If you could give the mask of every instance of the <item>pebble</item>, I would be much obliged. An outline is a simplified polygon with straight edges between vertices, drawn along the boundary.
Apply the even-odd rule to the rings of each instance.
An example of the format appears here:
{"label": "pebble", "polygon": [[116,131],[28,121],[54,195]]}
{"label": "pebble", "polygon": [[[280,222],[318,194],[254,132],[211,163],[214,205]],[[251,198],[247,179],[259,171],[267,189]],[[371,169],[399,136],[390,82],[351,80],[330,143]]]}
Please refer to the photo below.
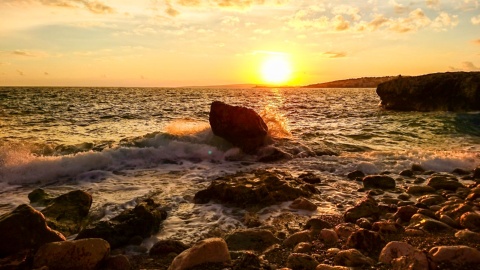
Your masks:
{"label": "pebble", "polygon": [[331,229],[324,229],[320,231],[320,236],[323,241],[328,244],[333,244],[339,241],[339,238],[335,230]]}
{"label": "pebble", "polygon": [[293,250],[294,253],[305,253],[309,252],[312,248],[312,244],[308,242],[301,242],[296,245]]}
{"label": "pebble", "polygon": [[464,213],[460,218],[460,223],[461,227],[468,229],[475,232],[480,232],[480,215],[474,212],[466,212],[468,213]]}
{"label": "pebble", "polygon": [[307,230],[305,230],[303,231],[297,232],[293,234],[288,237],[283,241],[283,245],[287,246],[292,247],[302,242],[307,242],[311,240],[311,232]]}
{"label": "pebble", "polygon": [[184,251],[180,254],[174,258],[168,270],[182,270],[194,267],[195,266],[206,263],[219,263],[224,262],[229,263],[231,259],[227,245],[224,239],[218,238],[209,238],[196,243],[190,248]]}
{"label": "pebble", "polygon": [[469,231],[471,230],[466,229],[465,230],[461,230],[456,232],[455,235],[456,238],[468,241],[475,242],[480,242],[480,233]]}
{"label": "pebble", "polygon": [[311,256],[306,254],[296,253],[292,253],[288,256],[287,261],[287,267],[293,269],[316,270],[315,269],[316,267],[319,263],[316,259]]}

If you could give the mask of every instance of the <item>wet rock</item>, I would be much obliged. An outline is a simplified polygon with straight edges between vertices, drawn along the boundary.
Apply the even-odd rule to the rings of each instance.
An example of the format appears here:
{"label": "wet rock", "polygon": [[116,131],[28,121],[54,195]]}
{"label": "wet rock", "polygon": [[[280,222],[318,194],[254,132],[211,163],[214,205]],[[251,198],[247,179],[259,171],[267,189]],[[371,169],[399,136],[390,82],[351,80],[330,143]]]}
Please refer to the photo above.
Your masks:
{"label": "wet rock", "polygon": [[357,201],[353,207],[348,209],[347,210],[344,214],[344,218],[346,222],[356,222],[357,219],[364,217],[372,217],[376,219],[380,214],[380,210],[376,201],[373,197],[368,196],[358,201]]}
{"label": "wet rock", "polygon": [[315,270],[316,267],[319,263],[316,259],[311,256],[305,254],[299,253],[292,253],[288,256],[287,261],[287,267],[291,269],[313,270]]}
{"label": "wet rock", "polygon": [[319,218],[312,218],[307,221],[305,227],[304,225],[304,229],[319,230],[321,230],[327,228],[332,228],[332,226],[327,222]]}
{"label": "wet rock", "polygon": [[461,203],[463,204],[456,204],[446,205],[436,212],[436,216],[440,216],[444,215],[448,216],[455,221],[455,224],[460,225],[460,218],[464,213],[471,212],[473,209],[471,205],[465,204]]}
{"label": "wet rock", "polygon": [[315,204],[303,197],[299,197],[292,202],[289,207],[293,209],[297,209],[310,211],[314,211],[318,208],[317,207]]}
{"label": "wet rock", "polygon": [[399,175],[407,177],[412,177],[414,176],[414,172],[412,170],[406,169],[408,170],[404,170],[399,173]]}
{"label": "wet rock", "polygon": [[366,176],[365,175],[362,171],[357,170],[352,172],[351,172],[347,174],[347,176],[349,179],[354,180],[358,178],[362,178]]}
{"label": "wet rock", "polygon": [[446,201],[445,200],[444,197],[437,194],[428,194],[430,195],[425,195],[418,198],[417,201],[419,203],[423,204],[427,206],[437,205],[442,203]]}
{"label": "wet rock", "polygon": [[92,202],[92,196],[84,191],[76,190],[50,200],[47,206],[41,211],[44,215],[47,221],[47,224],[53,229],[59,231],[67,237],[80,231],[82,225],[89,212]]}
{"label": "wet rock", "polygon": [[310,231],[306,231],[308,230],[304,231],[297,232],[291,235],[283,241],[283,245],[286,246],[292,247],[296,245],[301,242],[306,242],[311,240],[311,236]]}
{"label": "wet rock", "polygon": [[428,186],[409,186],[406,192],[409,194],[417,195],[424,194],[428,194],[435,193],[436,190],[432,187]]}
{"label": "wet rock", "polygon": [[313,173],[309,172],[307,173],[305,173],[298,176],[298,178],[304,182],[311,184],[317,184],[321,183],[321,178]]}
{"label": "wet rock", "polygon": [[287,201],[294,200],[301,196],[308,197],[317,192],[313,185],[303,183],[301,180],[294,178],[289,174],[285,172],[275,171],[271,172],[262,170],[257,170],[249,173],[242,172],[218,178],[211,183],[209,187],[196,193],[194,199],[194,203],[206,203],[212,200],[242,208],[253,207],[258,207],[262,208],[277,203]]}
{"label": "wet rock", "polygon": [[240,230],[232,233],[226,236],[225,240],[230,250],[249,250],[262,251],[269,247],[273,245],[282,242],[276,237],[275,237],[271,231],[260,229],[247,229],[245,230]]}
{"label": "wet rock", "polygon": [[333,266],[325,264],[319,264],[316,268],[315,270],[350,270],[350,268],[342,266]]}
{"label": "wet rock", "polygon": [[379,84],[376,91],[381,100],[381,105],[386,109],[406,111],[463,111],[480,110],[480,72],[449,72],[445,73],[437,73],[418,76],[399,76],[392,80]]}
{"label": "wet rock", "polygon": [[348,239],[348,236],[349,238],[351,234],[360,229],[356,224],[348,223],[341,223],[341,224],[336,225],[334,230],[341,239]]}
{"label": "wet rock", "polygon": [[441,216],[437,219],[440,221],[448,225],[449,226],[454,228],[458,228],[459,226],[460,225],[456,223],[453,219],[446,215],[439,215]]}
{"label": "wet rock", "polygon": [[472,212],[465,212],[460,218],[460,223],[461,227],[466,228],[472,231],[476,232],[480,232],[480,216],[478,213]]}
{"label": "wet rock", "polygon": [[33,268],[40,268],[46,266],[49,270],[62,269],[97,269],[104,259],[106,259],[110,252],[110,245],[105,240],[97,238],[92,238],[90,239],[85,239],[73,241],[67,241],[48,243],[39,248],[34,257]]}
{"label": "wet rock", "polygon": [[407,243],[403,242],[396,241],[392,241],[387,244],[382,250],[379,257],[379,262],[386,263],[384,264],[389,264],[393,261],[391,260],[404,256],[408,256],[412,254],[416,251],[416,248]]}
{"label": "wet rock", "polygon": [[455,233],[455,237],[462,240],[474,242],[480,242],[480,233],[469,231],[471,230],[469,230],[467,229],[458,231]]}
{"label": "wet rock", "polygon": [[11,212],[0,216],[0,258],[16,253],[26,249],[37,249],[44,244],[47,243],[66,240],[63,235],[47,226],[44,216],[38,211],[28,205],[24,204],[19,206]]}
{"label": "wet rock", "polygon": [[464,188],[465,186],[457,180],[444,176],[434,176],[427,179],[427,186],[429,186],[437,190],[441,189],[454,191],[458,188],[462,187]]}
{"label": "wet rock", "polygon": [[474,248],[466,246],[437,246],[430,249],[429,253],[433,259],[433,261],[439,263],[443,262],[447,262],[457,264],[480,263],[480,251]]}
{"label": "wet rock", "polygon": [[120,255],[111,256],[104,260],[103,266],[102,269],[105,270],[128,270],[132,269],[132,267],[128,257],[122,254],[118,254]]}
{"label": "wet rock", "polygon": [[417,229],[422,230],[426,232],[432,233],[441,232],[451,232],[455,230],[450,226],[442,222],[423,215],[421,214],[416,214],[411,217],[410,225],[406,228],[411,229]]}
{"label": "wet rock", "polygon": [[359,251],[355,249],[350,249],[346,250],[343,250],[338,252],[335,256],[334,261],[336,265],[338,265],[352,267],[372,266],[376,263],[370,258],[365,256]]}
{"label": "wet rock", "polygon": [[381,235],[376,232],[371,231],[363,229],[361,229],[351,234],[346,243],[348,247],[357,249],[369,252],[380,250],[383,246],[385,242]]}
{"label": "wet rock", "polygon": [[245,153],[255,153],[259,147],[263,146],[268,132],[268,127],[260,116],[253,110],[248,108],[237,106],[232,106],[219,101],[214,101],[211,105],[209,116],[209,120],[211,128],[214,134],[225,139],[234,145],[240,147]]}
{"label": "wet rock", "polygon": [[311,243],[307,242],[301,242],[296,245],[293,250],[294,253],[307,253],[312,250],[313,245]]}
{"label": "wet rock", "polygon": [[189,247],[180,241],[167,239],[168,240],[161,240],[154,244],[150,250],[149,251],[149,255],[152,256],[162,256],[167,255],[170,253],[175,253],[179,254],[185,250],[189,248]]}
{"label": "wet rock", "polygon": [[38,188],[29,193],[28,196],[29,200],[31,204],[37,204],[43,206],[44,206],[50,202],[54,197],[51,195],[47,193],[42,189]]}
{"label": "wet rock", "polygon": [[408,206],[403,206],[398,208],[396,214],[395,212],[394,217],[395,219],[399,218],[403,221],[405,222],[409,222],[412,216],[417,213],[418,209],[417,207],[410,205],[406,205]]}
{"label": "wet rock", "polygon": [[109,242],[112,249],[114,249],[130,243],[132,239],[140,237],[145,238],[159,231],[161,222],[168,216],[165,211],[159,209],[160,205],[156,203],[151,199],[147,199],[140,202],[134,208],[125,211],[108,221],[102,221],[92,226],[81,231],[75,239],[94,238],[102,238]]}
{"label": "wet rock", "polygon": [[182,270],[190,268],[206,263],[230,263],[231,259],[228,248],[226,243],[223,239],[219,238],[209,238],[196,243],[190,248],[184,251],[175,257],[168,269],[169,270]]}
{"label": "wet rock", "polygon": [[411,169],[414,172],[423,172],[426,170],[419,164],[412,164]]}
{"label": "wet rock", "polygon": [[396,184],[395,180],[391,177],[384,175],[371,175],[364,177],[362,181],[365,188],[371,188],[390,189],[394,189],[396,185]]}

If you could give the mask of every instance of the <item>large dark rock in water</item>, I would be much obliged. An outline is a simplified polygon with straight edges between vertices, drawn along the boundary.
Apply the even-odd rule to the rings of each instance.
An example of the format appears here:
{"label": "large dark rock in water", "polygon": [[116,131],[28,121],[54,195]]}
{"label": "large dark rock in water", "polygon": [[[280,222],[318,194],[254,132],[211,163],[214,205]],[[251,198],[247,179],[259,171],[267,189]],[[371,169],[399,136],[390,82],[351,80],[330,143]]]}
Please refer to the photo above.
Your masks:
{"label": "large dark rock in water", "polygon": [[100,221],[95,226],[87,228],[81,231],[75,239],[94,238],[101,238],[109,242],[112,249],[114,249],[129,244],[137,238],[145,238],[159,231],[161,222],[168,216],[164,210],[159,209],[160,205],[155,203],[152,199],[147,199],[137,204],[137,205],[134,209],[130,209],[125,211],[108,221]]}
{"label": "large dark rock in water", "polygon": [[397,78],[378,85],[376,92],[381,99],[381,105],[387,109],[406,111],[463,111],[480,110],[480,72],[455,72],[451,73],[438,73],[412,77],[397,77]]}
{"label": "large dark rock in water", "polygon": [[268,127],[260,116],[253,110],[248,108],[237,106],[232,106],[219,101],[214,101],[211,105],[209,120],[212,130],[215,135],[223,138],[234,145],[240,148],[247,153],[255,153],[257,149],[265,144],[265,139],[268,131]]}
{"label": "large dark rock in water", "polygon": [[254,207],[258,207],[262,208],[266,206],[286,201],[294,200],[299,197],[308,197],[317,192],[316,188],[311,184],[306,183],[301,179],[293,177],[286,172],[276,171],[272,172],[261,170],[250,172],[241,172],[231,175],[221,177],[213,181],[209,187],[196,193],[194,199],[194,203],[206,203],[211,200],[243,208]]}
{"label": "large dark rock in water", "polygon": [[87,216],[92,203],[92,196],[84,191],[75,190],[50,200],[46,208],[41,211],[44,215],[47,221],[47,223],[51,228],[60,232],[67,237],[80,231],[83,221]]}
{"label": "large dark rock in water", "polygon": [[17,207],[14,211],[0,216],[0,258],[19,252],[26,249],[37,249],[44,244],[59,241],[66,241],[65,237],[60,233],[49,228],[46,223],[44,216],[38,211],[28,205],[24,204]]}

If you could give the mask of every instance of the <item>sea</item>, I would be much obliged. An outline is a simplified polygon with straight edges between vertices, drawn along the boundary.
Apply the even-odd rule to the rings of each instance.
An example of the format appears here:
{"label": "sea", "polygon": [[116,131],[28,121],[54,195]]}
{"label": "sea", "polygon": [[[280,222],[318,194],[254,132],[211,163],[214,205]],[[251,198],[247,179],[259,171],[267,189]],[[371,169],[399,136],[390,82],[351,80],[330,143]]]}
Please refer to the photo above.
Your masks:
{"label": "sea", "polygon": [[[216,232],[224,233],[246,227],[241,221],[246,211],[212,202],[200,205],[192,202],[195,193],[209,186],[212,180],[225,175],[256,170],[280,170],[295,176],[310,172],[320,177],[319,194],[310,199],[319,207],[316,211],[296,210],[288,208],[290,202],[270,206],[257,212],[260,220],[266,224],[285,214],[312,217],[324,215],[339,215],[363,195],[360,182],[349,180],[345,175],[358,169],[368,174],[397,173],[416,164],[437,173],[450,172],[456,169],[472,170],[480,165],[480,112],[408,112],[388,111],[379,107],[380,100],[374,89],[253,88],[245,89],[187,88],[0,87],[0,215],[11,211],[21,204],[29,203],[28,194],[38,187],[53,195],[60,195],[79,188],[93,195],[93,202],[90,214],[100,220],[107,220],[134,206],[142,198],[154,198],[169,213],[160,231],[141,244],[147,249],[160,239],[175,239],[193,243]],[[258,156],[245,154],[227,142],[213,135],[209,123],[210,103],[218,100],[228,104],[249,107],[259,113],[268,125],[272,146],[290,154],[292,158],[268,163],[258,161]]]}

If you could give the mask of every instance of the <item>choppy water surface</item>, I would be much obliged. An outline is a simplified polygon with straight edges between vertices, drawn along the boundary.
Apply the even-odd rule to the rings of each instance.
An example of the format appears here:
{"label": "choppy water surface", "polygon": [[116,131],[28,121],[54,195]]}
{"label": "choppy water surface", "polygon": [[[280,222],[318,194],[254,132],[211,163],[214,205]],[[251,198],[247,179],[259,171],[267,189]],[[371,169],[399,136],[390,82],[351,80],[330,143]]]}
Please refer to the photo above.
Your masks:
{"label": "choppy water surface", "polygon": [[[182,238],[187,241],[194,241],[217,230],[224,231],[244,226],[239,222],[243,211],[214,204],[194,205],[191,201],[195,192],[207,186],[212,179],[224,174],[261,168],[268,169],[281,168],[295,175],[308,171],[321,175],[324,184],[318,187],[323,192],[314,198],[319,208],[316,212],[300,214],[309,215],[340,213],[339,205],[347,206],[363,194],[357,194],[358,184],[346,180],[345,174],[357,168],[369,173],[403,170],[415,162],[434,171],[451,171],[456,168],[472,169],[480,164],[480,113],[433,112],[429,113],[384,111],[378,107],[379,99],[374,89],[202,89],[124,88],[12,88],[2,87],[0,93],[0,213],[6,213],[22,203],[28,203],[27,194],[35,188],[42,187],[52,193],[61,194],[74,189],[83,189],[93,194],[94,202],[92,213],[107,219],[126,208],[133,207],[138,197],[154,196],[170,211],[164,227],[156,238]],[[255,163],[255,156],[239,155],[238,150],[212,136],[208,123],[209,105],[214,100],[254,108],[266,121],[276,145],[295,156],[292,160],[271,164]],[[288,203],[264,209],[262,219],[267,220],[287,210]],[[338,155],[318,155],[327,151],[336,151]]]}

